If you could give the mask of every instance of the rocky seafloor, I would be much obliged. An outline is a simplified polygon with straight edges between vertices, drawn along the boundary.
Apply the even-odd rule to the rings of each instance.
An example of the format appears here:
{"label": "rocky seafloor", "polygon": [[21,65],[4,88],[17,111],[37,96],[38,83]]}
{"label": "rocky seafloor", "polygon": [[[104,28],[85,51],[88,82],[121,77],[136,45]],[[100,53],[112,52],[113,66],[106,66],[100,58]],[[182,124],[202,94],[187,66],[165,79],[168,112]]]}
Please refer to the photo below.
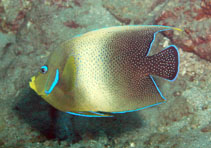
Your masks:
{"label": "rocky seafloor", "polygon": [[[74,148],[186,148],[207,148],[211,147],[211,33],[211,0],[205,0],[101,0],[0,0],[0,148],[65,148],[69,147]],[[120,25],[166,25],[181,28],[183,32],[176,32],[169,31],[157,36],[156,41],[153,46],[154,50],[159,51],[171,44],[175,44],[178,48],[181,56],[180,71],[177,80],[173,82],[163,80],[159,80],[159,86],[164,96],[168,99],[167,103],[136,112],[117,115],[112,118],[87,118],[69,115],[56,110],[49,105],[29,88],[28,83],[31,77],[39,71],[41,65],[45,63],[48,56],[54,48],[64,41],[76,35],[98,28]]]}

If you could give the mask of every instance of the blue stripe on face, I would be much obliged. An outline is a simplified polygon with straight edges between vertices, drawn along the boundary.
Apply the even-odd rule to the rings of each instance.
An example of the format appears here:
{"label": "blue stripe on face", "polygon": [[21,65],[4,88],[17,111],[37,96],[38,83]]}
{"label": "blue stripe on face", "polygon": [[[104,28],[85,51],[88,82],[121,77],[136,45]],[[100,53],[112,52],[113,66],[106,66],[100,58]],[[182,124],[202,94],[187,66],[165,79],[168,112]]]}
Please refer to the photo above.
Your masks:
{"label": "blue stripe on face", "polygon": [[51,93],[52,92],[54,88],[57,84],[59,80],[59,71],[57,68],[56,73],[53,83],[52,82],[51,86],[48,91],[46,89],[45,92],[47,95]]}

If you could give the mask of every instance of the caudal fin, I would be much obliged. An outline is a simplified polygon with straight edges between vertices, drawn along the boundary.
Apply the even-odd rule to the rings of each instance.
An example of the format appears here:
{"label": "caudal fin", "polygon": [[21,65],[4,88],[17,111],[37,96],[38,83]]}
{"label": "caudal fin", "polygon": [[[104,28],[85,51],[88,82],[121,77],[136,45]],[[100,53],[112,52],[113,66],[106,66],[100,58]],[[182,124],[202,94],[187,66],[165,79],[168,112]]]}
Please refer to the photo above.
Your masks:
{"label": "caudal fin", "polygon": [[177,77],[179,70],[179,53],[177,47],[175,45],[171,45],[157,54],[154,55],[149,57],[150,62],[149,70],[150,68],[150,74],[152,75],[156,75],[166,79],[174,81]]}

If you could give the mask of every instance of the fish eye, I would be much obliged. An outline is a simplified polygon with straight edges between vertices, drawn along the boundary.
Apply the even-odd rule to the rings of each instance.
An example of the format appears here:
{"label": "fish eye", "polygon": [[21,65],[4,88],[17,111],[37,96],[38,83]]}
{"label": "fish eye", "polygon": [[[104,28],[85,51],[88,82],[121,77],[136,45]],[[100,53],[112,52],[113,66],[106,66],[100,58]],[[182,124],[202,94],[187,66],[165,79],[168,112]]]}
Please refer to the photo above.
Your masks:
{"label": "fish eye", "polygon": [[48,67],[45,65],[41,67],[41,73],[45,74],[48,70]]}

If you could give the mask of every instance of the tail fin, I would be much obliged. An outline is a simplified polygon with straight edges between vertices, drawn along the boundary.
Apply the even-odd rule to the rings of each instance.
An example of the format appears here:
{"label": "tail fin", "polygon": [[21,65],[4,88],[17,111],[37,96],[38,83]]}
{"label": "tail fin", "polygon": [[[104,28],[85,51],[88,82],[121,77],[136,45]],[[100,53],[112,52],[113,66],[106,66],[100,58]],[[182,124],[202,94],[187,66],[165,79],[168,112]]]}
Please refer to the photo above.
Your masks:
{"label": "tail fin", "polygon": [[159,53],[149,57],[149,63],[150,74],[152,75],[156,75],[169,80],[174,81],[177,77],[179,70],[179,53],[177,47],[174,45],[170,45],[170,46],[160,52]]}

